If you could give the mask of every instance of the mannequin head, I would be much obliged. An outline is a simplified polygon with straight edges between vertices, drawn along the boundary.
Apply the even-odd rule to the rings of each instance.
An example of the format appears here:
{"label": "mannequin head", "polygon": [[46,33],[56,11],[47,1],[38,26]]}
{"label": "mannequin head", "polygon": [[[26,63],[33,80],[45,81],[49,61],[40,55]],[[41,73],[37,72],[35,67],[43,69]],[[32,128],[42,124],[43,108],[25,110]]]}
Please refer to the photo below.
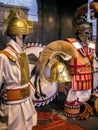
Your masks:
{"label": "mannequin head", "polygon": [[77,30],[78,37],[82,42],[86,42],[86,41],[91,39],[91,28],[90,24],[86,22],[87,23],[83,23],[79,25],[78,26],[76,32]]}
{"label": "mannequin head", "polygon": [[14,13],[16,14],[10,19],[6,32],[7,35],[22,47],[24,42],[25,37],[29,35],[31,33],[31,29],[32,27],[28,24],[27,20],[24,19],[19,17],[18,14]]}

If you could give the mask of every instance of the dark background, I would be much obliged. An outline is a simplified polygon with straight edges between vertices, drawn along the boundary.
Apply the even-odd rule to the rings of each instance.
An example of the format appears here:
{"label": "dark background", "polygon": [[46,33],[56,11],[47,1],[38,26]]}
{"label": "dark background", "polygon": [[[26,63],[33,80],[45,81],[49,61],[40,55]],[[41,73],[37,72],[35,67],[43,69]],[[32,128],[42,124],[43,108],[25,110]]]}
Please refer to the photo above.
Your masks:
{"label": "dark background", "polygon": [[87,3],[89,1],[87,0],[37,0],[38,6],[38,12],[39,24],[38,22],[39,28],[39,42],[43,44],[47,44],[52,41],[54,40],[61,39],[65,39],[65,37],[71,37],[73,36],[73,32],[72,21],[74,14],[77,8],[83,4]]}

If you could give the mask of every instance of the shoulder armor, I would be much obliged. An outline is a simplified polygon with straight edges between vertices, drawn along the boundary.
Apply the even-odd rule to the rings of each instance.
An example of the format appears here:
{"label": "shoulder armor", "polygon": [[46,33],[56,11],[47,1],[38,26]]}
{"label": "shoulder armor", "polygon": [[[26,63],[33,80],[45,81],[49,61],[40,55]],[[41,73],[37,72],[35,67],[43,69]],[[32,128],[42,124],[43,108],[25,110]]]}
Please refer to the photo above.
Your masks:
{"label": "shoulder armor", "polygon": [[5,55],[11,60],[14,62],[16,61],[16,58],[8,52],[5,50],[4,50],[0,51],[0,53],[1,53]]}
{"label": "shoulder armor", "polygon": [[88,47],[94,49],[96,49],[95,42],[91,41],[88,41],[88,45],[89,43]]}
{"label": "shoulder armor", "polygon": [[66,38],[65,40],[71,43],[76,42],[77,42],[77,39],[73,38]]}

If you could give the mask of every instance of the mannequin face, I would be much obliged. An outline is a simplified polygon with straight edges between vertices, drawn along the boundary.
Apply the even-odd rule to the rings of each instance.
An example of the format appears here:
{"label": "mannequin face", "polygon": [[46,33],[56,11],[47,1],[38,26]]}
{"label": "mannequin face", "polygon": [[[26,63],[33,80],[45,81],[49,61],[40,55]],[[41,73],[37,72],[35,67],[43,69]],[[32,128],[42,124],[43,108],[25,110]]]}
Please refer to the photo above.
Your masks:
{"label": "mannequin face", "polygon": [[91,29],[89,28],[86,29],[79,32],[79,35],[82,41],[87,40],[89,40],[91,37]]}
{"label": "mannequin face", "polygon": [[91,28],[89,24],[84,24],[80,26],[79,31],[79,37],[81,40],[82,41],[85,43],[87,40],[91,40]]}
{"label": "mannequin face", "polygon": [[20,44],[21,49],[23,46],[23,35],[16,35],[16,41],[19,46]]}

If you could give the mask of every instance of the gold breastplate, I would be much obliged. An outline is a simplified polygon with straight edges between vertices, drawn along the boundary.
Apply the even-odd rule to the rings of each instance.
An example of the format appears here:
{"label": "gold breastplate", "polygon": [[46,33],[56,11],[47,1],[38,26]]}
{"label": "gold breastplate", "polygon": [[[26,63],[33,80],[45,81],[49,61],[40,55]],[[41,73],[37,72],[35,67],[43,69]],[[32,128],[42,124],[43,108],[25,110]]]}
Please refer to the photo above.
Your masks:
{"label": "gold breastplate", "polygon": [[29,66],[27,57],[25,53],[16,53],[18,60],[20,68],[21,74],[21,84],[23,84],[28,83],[30,75],[29,77]]}

